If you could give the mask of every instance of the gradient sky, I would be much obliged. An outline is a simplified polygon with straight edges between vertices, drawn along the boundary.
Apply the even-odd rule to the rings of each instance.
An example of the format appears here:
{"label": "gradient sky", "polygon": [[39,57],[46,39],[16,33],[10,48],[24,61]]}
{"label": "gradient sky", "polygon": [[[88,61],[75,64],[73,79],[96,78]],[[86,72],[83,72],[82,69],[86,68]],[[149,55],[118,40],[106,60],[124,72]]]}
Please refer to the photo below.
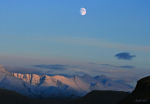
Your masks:
{"label": "gradient sky", "polygon": [[[121,66],[125,66],[128,65],[136,67],[138,69],[150,69],[150,7],[150,0],[0,0],[0,63],[5,64],[18,64],[29,63],[27,64],[36,63],[47,64],[52,62],[59,63],[71,63],[76,62],[105,64]],[[120,60],[115,57],[116,53],[117,54],[121,52],[127,52],[133,55],[137,56],[131,60]],[[87,16],[80,16],[80,8],[85,7],[87,10]]]}

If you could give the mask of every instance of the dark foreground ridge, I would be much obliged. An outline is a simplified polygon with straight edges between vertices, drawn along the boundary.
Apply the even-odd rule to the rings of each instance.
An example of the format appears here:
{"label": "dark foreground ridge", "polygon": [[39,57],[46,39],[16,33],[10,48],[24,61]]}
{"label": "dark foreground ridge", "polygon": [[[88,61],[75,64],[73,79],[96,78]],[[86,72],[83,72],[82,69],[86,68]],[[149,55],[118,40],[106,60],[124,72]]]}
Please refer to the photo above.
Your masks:
{"label": "dark foreground ridge", "polygon": [[81,98],[74,100],[68,104],[117,104],[123,99],[127,96],[129,95],[129,93],[120,91],[93,91],[87,94],[87,95]]}
{"label": "dark foreground ridge", "polygon": [[137,85],[134,91],[127,97],[123,100],[122,100],[120,104],[150,104],[150,76],[149,76],[147,77],[146,77],[138,81]]}
{"label": "dark foreground ridge", "polygon": [[6,90],[4,89],[0,89],[0,104],[116,104],[128,95],[129,94],[125,92],[115,91],[93,91],[85,96],[80,98],[74,99],[37,99],[29,98],[25,96],[19,94],[15,92]]}

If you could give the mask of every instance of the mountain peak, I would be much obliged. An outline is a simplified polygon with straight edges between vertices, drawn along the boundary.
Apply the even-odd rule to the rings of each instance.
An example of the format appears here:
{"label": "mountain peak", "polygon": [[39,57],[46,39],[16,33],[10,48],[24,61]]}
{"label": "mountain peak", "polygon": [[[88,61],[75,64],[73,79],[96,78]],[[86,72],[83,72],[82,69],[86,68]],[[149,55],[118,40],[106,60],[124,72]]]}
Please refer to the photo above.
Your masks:
{"label": "mountain peak", "polygon": [[7,72],[3,65],[0,65],[0,73],[4,73]]}

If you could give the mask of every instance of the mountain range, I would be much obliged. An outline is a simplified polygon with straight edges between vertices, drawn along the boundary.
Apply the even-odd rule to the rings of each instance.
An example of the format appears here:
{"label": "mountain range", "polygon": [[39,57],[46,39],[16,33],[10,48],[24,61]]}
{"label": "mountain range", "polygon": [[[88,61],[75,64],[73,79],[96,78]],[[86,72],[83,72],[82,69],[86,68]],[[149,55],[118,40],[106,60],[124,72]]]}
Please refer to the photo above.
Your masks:
{"label": "mountain range", "polygon": [[4,88],[10,90],[15,91],[26,96],[32,97],[35,98],[75,98],[81,96],[83,96],[88,93],[94,90],[106,90],[125,91],[130,91],[134,88],[122,80],[110,80],[112,79],[108,77],[103,75],[94,77],[91,76],[86,74],[84,75],[67,76],[63,75],[48,75],[30,74],[16,73],[8,72],[1,64],[0,66],[0,88]]}
{"label": "mountain range", "polygon": [[[7,104],[13,103],[14,104],[50,104],[48,103],[57,104],[150,104],[150,76],[143,78],[138,81],[136,86],[132,93],[120,91],[112,91],[109,89],[120,90],[124,88],[131,89],[129,85],[128,84],[124,84],[120,85],[124,81],[116,81],[112,80],[105,76],[100,76],[92,77],[88,75],[78,76],[70,76],[55,75],[51,76],[47,75],[29,74],[13,73],[6,71],[4,67],[0,64],[0,103]],[[118,86],[121,88],[118,89],[118,87]],[[99,89],[100,90],[95,90],[95,89]],[[119,85],[115,86],[113,85]]]}
{"label": "mountain range", "polygon": [[54,98],[56,99],[48,98],[47,99],[33,98],[27,97],[23,95],[19,94],[14,91],[7,90],[5,89],[1,89],[0,87],[0,103],[5,104],[11,104],[9,103],[16,104],[150,104],[150,76],[143,78],[138,81],[135,89],[134,89],[132,93],[125,92],[119,91],[105,91],[95,90],[89,93],[82,97],[66,99],[62,99]]}

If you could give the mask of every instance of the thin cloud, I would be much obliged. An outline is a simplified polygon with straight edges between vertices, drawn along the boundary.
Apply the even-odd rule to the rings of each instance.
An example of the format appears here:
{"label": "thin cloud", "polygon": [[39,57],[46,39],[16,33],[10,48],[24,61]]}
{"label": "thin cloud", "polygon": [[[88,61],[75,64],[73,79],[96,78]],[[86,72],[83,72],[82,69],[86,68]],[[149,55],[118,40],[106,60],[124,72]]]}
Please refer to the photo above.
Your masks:
{"label": "thin cloud", "polygon": [[61,70],[65,70],[68,66],[69,65],[56,64],[52,65],[54,64],[44,65],[46,64],[43,64],[39,65],[33,65],[33,67],[41,68],[48,69]]}
{"label": "thin cloud", "polygon": [[47,40],[48,41],[60,43],[66,44],[70,44],[71,46],[71,44],[76,45],[85,46],[96,47],[101,48],[99,47],[106,48],[120,49],[123,50],[132,50],[136,51],[134,50],[139,51],[150,52],[150,47],[148,46],[143,46],[128,44],[117,43],[109,41],[108,41],[101,39],[92,38],[84,37],[57,37],[43,38],[41,37],[37,39],[45,41]]}
{"label": "thin cloud", "polygon": [[136,66],[128,65],[120,66],[108,64],[101,64],[101,65],[110,67],[117,68],[132,69],[136,68],[134,67]]}
{"label": "thin cloud", "polygon": [[120,66],[120,68],[124,68],[131,69],[135,68],[135,66],[126,65],[124,66]]}

